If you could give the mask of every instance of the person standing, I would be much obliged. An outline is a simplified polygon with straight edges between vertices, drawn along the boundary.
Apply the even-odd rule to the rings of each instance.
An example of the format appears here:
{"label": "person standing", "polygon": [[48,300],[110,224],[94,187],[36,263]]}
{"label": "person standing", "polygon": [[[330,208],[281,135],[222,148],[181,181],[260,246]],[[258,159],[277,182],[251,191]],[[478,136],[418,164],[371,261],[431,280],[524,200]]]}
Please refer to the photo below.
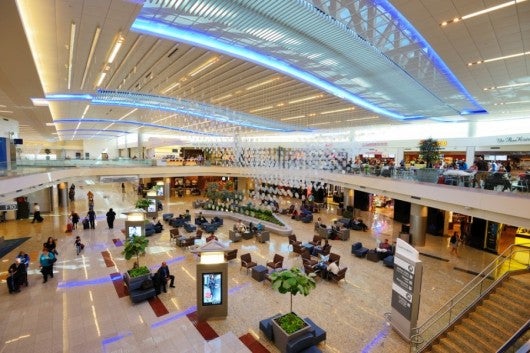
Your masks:
{"label": "person standing", "polygon": [[72,211],[70,218],[72,223],[73,229],[77,229],[77,225],[80,219],[79,215],[76,212]]}
{"label": "person standing", "polygon": [[95,211],[91,208],[88,212],[87,214],[90,226],[91,229],[95,229],[95,220],[96,216]]}
{"label": "person standing", "polygon": [[43,283],[46,283],[49,275],[52,279],[53,277],[53,265],[56,261],[56,258],[53,253],[49,252],[47,248],[45,247],[44,247],[40,256],[39,259],[40,264],[41,268],[41,272],[43,276]]}
{"label": "person standing", "polygon": [[450,251],[451,256],[453,253],[458,257],[459,257],[458,250],[459,240],[460,242],[459,234],[456,232],[454,232],[450,239],[451,253]]}
{"label": "person standing", "polygon": [[17,257],[14,263],[10,266],[8,271],[9,275],[6,279],[9,291],[9,293],[15,293],[20,292],[19,286],[24,282],[26,277],[25,273],[26,273],[25,265],[21,264],[21,259]]}
{"label": "person standing", "polygon": [[109,229],[113,229],[114,219],[115,221],[116,214],[111,207],[108,212],[106,214],[106,218]]}
{"label": "person standing", "polygon": [[47,249],[49,252],[55,254],[53,255],[58,255],[58,253],[56,249],[56,239],[52,238],[54,237],[49,237],[45,243],[44,242],[43,247]]}
{"label": "person standing", "polygon": [[174,283],[174,279],[175,279],[174,275],[171,275],[168,267],[166,263],[167,262],[162,262],[161,266],[158,270],[157,273],[159,277],[160,281],[160,285],[162,286],[164,292],[168,292],[167,291],[166,287],[168,279],[170,282],[170,286],[171,288],[175,288]]}
{"label": "person standing", "polygon": [[33,210],[33,215],[34,215],[33,219],[31,223],[35,223],[35,221],[39,222],[39,223],[43,221],[43,219],[40,214],[40,206],[38,203],[34,203]]}
{"label": "person standing", "polygon": [[122,181],[121,186],[122,192],[124,195],[125,191],[125,185]]}

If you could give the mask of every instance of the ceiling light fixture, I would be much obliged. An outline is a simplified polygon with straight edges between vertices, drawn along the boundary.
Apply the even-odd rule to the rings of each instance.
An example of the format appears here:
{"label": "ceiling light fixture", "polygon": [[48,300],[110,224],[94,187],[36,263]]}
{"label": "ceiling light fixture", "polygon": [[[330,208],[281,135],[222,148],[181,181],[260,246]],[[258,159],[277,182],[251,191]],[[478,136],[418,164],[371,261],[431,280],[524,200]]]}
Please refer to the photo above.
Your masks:
{"label": "ceiling light fixture", "polygon": [[353,107],[349,107],[351,108],[346,108],[334,110],[321,112],[320,114],[323,115],[335,113],[347,111],[352,111],[356,109]]}
{"label": "ceiling light fixture", "polygon": [[272,83],[281,79],[276,77],[253,85],[246,88],[247,91],[250,90]]}
{"label": "ceiling light fixture", "polygon": [[161,94],[166,94],[175,88],[180,85],[180,82],[176,82],[169,86],[167,88],[162,91],[161,90]]}
{"label": "ceiling light fixture", "polygon": [[138,108],[136,108],[132,110],[118,119],[118,120],[122,120],[127,117],[129,116],[138,110]]}
{"label": "ceiling light fixture", "polygon": [[70,37],[69,48],[68,70],[68,78],[67,85],[69,91],[71,88],[72,73],[73,61],[73,57],[75,41],[76,30],[76,26],[75,22],[72,22],[71,25]]}
{"label": "ceiling light fixture", "polygon": [[523,2],[527,0],[512,0],[510,1],[478,11],[465,15],[461,17],[457,17],[451,20],[445,21],[444,21],[439,25],[443,27],[444,27],[448,25],[448,24],[460,22],[462,20],[464,20],[485,14],[504,8]]}
{"label": "ceiling light fixture", "polygon": [[319,95],[315,95],[302,98],[293,100],[288,102],[289,104],[293,104],[302,102],[316,99],[321,98],[325,95],[322,94],[317,94]]}
{"label": "ceiling light fixture", "polygon": [[94,54],[96,46],[98,42],[101,30],[101,28],[100,27],[96,27],[96,31],[95,31],[91,46],[87,60],[80,88],[82,90],[86,81],[86,79],[90,66],[91,66],[92,58]]}
{"label": "ceiling light fixture", "polygon": [[344,120],[348,122],[355,121],[372,120],[380,118],[377,116],[369,116],[371,117],[355,118]]}
{"label": "ceiling light fixture", "polygon": [[106,76],[106,72],[101,72],[99,76],[98,80],[96,84],[96,87],[102,86],[101,85]]}
{"label": "ceiling light fixture", "polygon": [[108,64],[112,64],[116,57],[120,49],[123,44],[124,40],[124,37],[120,34],[122,33],[118,33],[118,35],[110,54],[107,61]]}
{"label": "ceiling light fixture", "polygon": [[274,106],[270,105],[272,106],[268,106],[252,110],[251,110],[248,112],[253,113],[261,111],[268,110],[274,108]]}
{"label": "ceiling light fixture", "polygon": [[49,101],[47,99],[43,98],[31,98],[31,100],[34,106],[49,106]]}
{"label": "ceiling light fixture", "polygon": [[12,111],[4,110],[0,110],[0,113],[6,113],[11,114],[14,112]]}
{"label": "ceiling light fixture", "polygon": [[305,117],[305,115],[298,115],[300,116],[296,116],[287,118],[282,118],[279,120],[283,121],[287,121],[291,120],[300,119]]}
{"label": "ceiling light fixture", "polygon": [[505,85],[488,87],[482,89],[485,91],[506,88],[518,87],[528,85],[530,85],[530,82],[526,82],[524,83],[520,83]]}
{"label": "ceiling light fixture", "polygon": [[87,104],[82,114],[81,118],[84,118],[86,115],[89,109],[90,105]]}
{"label": "ceiling light fixture", "polygon": [[308,126],[313,126],[326,125],[332,123],[330,122],[319,122],[321,123],[316,123],[308,124]]}
{"label": "ceiling light fixture", "polygon": [[233,97],[233,94],[229,93],[231,94],[228,94],[224,96],[214,99],[210,100],[213,102],[211,103],[215,103],[223,100],[226,99]]}
{"label": "ceiling light fixture", "polygon": [[480,64],[485,63],[493,62],[502,60],[509,59],[522,56],[529,55],[530,53],[530,51],[526,51],[528,52],[523,52],[509,55],[493,58],[482,60],[477,61],[475,62],[471,62],[466,65],[471,66],[472,66]]}
{"label": "ceiling light fixture", "polygon": [[190,76],[192,77],[201,72],[218,61],[219,59],[220,58],[216,56],[216,57],[211,58],[190,72],[189,75]]}

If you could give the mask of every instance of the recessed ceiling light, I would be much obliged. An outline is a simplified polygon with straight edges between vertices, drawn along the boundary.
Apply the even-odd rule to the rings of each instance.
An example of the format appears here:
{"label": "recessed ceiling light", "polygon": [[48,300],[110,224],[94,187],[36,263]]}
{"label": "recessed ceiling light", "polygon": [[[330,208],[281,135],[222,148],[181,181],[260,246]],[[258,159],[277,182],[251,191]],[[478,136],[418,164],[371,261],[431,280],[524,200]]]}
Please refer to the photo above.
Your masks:
{"label": "recessed ceiling light", "polygon": [[283,121],[286,121],[291,120],[300,119],[305,117],[305,115],[300,115],[298,116],[290,117],[286,118],[282,118],[279,120]]}
{"label": "recessed ceiling light", "polygon": [[530,82],[525,82],[523,83],[518,83],[506,85],[496,86],[488,87],[482,89],[485,91],[498,89],[507,88],[518,87],[528,85],[530,85]]}
{"label": "recessed ceiling light", "polygon": [[315,95],[302,98],[293,100],[288,102],[290,104],[292,104],[307,101],[316,99],[321,98],[324,96],[321,94],[318,95]]}
{"label": "recessed ceiling light", "polygon": [[356,109],[353,107],[349,107],[351,108],[346,108],[334,110],[321,112],[320,114],[323,115],[335,113],[347,111],[352,111]]}
{"label": "recessed ceiling light", "polygon": [[480,60],[475,62],[471,62],[466,65],[470,66],[477,65],[479,64],[493,62],[501,60],[509,59],[522,56],[529,55],[530,53],[530,51],[526,51],[528,52],[524,52],[497,57],[488,59]]}
{"label": "recessed ceiling light", "polygon": [[471,18],[492,12],[497,10],[524,2],[525,0],[513,0],[497,5],[478,11],[459,17],[456,17],[451,20],[444,21],[439,25],[443,27],[444,27],[448,25],[448,24],[455,23]]}

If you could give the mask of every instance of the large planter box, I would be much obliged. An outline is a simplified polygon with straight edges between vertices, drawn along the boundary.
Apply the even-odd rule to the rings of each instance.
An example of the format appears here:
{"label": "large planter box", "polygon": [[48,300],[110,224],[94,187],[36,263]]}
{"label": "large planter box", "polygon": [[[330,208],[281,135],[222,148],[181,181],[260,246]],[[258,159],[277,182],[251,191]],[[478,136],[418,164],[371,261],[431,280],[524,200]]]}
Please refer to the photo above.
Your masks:
{"label": "large planter box", "polygon": [[289,334],[282,329],[276,321],[276,319],[272,319],[272,325],[274,341],[275,345],[279,349],[281,353],[288,353],[288,346],[289,342],[297,340],[300,337],[305,335],[311,331],[311,326],[304,320],[306,326],[300,330],[293,333]]}

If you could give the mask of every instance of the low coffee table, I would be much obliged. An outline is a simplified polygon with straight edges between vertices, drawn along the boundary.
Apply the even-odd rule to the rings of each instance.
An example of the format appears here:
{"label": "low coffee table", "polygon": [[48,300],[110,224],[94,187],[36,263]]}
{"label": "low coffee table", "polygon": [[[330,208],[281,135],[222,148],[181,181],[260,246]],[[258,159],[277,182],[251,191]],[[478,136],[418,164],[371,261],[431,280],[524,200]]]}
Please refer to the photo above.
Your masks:
{"label": "low coffee table", "polygon": [[262,265],[258,265],[254,267],[253,267],[251,271],[252,273],[252,278],[259,282],[261,282],[265,279],[265,275],[268,271],[266,267]]}

